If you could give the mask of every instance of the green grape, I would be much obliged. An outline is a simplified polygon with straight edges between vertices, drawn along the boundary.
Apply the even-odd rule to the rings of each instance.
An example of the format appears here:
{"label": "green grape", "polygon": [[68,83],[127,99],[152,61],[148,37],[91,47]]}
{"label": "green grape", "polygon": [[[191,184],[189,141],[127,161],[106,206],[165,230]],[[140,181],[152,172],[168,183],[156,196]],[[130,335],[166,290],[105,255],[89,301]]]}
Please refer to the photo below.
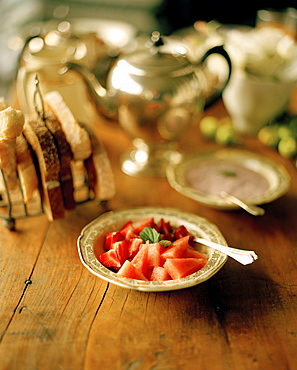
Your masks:
{"label": "green grape", "polygon": [[278,135],[279,139],[281,139],[287,137],[292,136],[292,131],[288,125],[280,125],[278,128]]}
{"label": "green grape", "polygon": [[290,136],[289,136],[281,139],[278,145],[278,150],[280,154],[284,157],[288,158],[292,158],[297,155],[297,140],[294,138]]}
{"label": "green grape", "polygon": [[296,139],[297,137],[297,117],[295,118],[293,118],[289,124],[288,126],[292,133],[292,137],[293,135]]}
{"label": "green grape", "polygon": [[211,140],[215,138],[215,136],[218,126],[219,121],[218,118],[211,116],[206,116],[202,118],[200,122],[200,130],[202,134],[206,139]]}
{"label": "green grape", "polygon": [[262,127],[258,133],[258,137],[261,142],[270,147],[272,147],[276,148],[279,142],[278,127],[275,125],[271,126],[264,126],[263,129]]}
{"label": "green grape", "polygon": [[231,124],[229,122],[218,127],[217,132],[216,130],[215,140],[218,144],[225,145],[231,145],[236,143],[237,141],[235,133],[233,128]]}

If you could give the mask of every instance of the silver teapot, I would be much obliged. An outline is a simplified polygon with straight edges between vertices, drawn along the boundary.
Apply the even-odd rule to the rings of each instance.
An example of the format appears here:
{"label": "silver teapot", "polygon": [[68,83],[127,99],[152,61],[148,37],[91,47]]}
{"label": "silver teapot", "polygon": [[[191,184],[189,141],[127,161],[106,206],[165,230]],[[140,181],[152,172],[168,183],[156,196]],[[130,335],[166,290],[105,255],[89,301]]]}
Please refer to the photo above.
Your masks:
{"label": "silver teapot", "polygon": [[[216,46],[206,51],[199,61],[190,61],[184,48],[178,47],[174,50],[168,51],[168,46],[159,33],[154,31],[150,41],[143,47],[138,47],[133,52],[121,55],[112,65],[106,78],[106,88],[100,83],[94,72],[81,65],[71,62],[67,64],[67,69],[77,71],[83,77],[99,113],[104,116],[117,120],[122,128],[133,139],[134,149],[122,157],[122,170],[126,173],[132,175],[143,175],[164,176],[168,162],[179,158],[177,147],[178,142],[195,117],[202,113],[204,109],[215,102],[221,95],[230,78],[231,70],[231,61],[223,46]],[[211,54],[219,54],[226,60],[228,68],[227,78],[223,86],[219,90],[210,84],[204,63]]]}

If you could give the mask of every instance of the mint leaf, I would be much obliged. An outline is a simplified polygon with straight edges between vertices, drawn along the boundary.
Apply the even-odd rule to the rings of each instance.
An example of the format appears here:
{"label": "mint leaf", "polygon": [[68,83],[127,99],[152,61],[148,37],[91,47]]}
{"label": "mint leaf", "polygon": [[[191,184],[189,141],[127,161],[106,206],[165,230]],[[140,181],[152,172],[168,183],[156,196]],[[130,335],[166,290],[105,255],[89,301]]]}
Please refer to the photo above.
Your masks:
{"label": "mint leaf", "polygon": [[167,240],[161,240],[161,235],[153,228],[149,227],[145,227],[139,234],[141,238],[144,242],[149,241],[149,243],[158,243],[162,244],[165,248],[169,247],[172,243],[171,241]]}
{"label": "mint leaf", "polygon": [[140,236],[143,241],[148,241],[151,243],[155,243],[159,242],[161,238],[160,239],[160,234],[153,228],[149,227],[145,227],[139,234]]}
{"label": "mint leaf", "polygon": [[161,240],[158,242],[166,248],[172,245],[172,242],[168,240]]}
{"label": "mint leaf", "polygon": [[237,175],[237,173],[233,171],[226,170],[222,169],[224,170],[220,170],[220,174],[227,177],[236,177]]}

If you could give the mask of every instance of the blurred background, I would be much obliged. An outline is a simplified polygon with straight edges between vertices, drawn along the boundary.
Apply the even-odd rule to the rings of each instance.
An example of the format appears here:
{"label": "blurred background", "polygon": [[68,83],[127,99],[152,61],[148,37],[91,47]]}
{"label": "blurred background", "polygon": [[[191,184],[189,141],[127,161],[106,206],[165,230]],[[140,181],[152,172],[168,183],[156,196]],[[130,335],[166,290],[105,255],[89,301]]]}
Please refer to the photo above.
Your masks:
{"label": "blurred background", "polygon": [[52,19],[62,20],[75,19],[97,19],[122,21],[133,26],[136,34],[148,35],[156,29],[164,35],[169,35],[180,29],[192,26],[198,20],[208,21],[215,20],[223,24],[237,24],[254,26],[258,9],[265,9],[269,8],[279,10],[294,6],[295,1],[267,1],[249,2],[210,0],[203,2],[195,0],[74,0],[70,1],[40,0],[0,0],[0,96],[7,96],[11,83],[15,77],[18,60],[25,38],[29,36],[33,29],[37,25]]}

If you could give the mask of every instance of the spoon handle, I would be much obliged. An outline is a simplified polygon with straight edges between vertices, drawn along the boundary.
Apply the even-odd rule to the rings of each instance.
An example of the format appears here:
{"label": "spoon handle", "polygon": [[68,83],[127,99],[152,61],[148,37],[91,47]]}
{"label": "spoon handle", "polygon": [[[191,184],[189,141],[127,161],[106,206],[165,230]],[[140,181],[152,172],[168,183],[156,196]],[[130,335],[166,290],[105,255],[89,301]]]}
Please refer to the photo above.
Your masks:
{"label": "spoon handle", "polygon": [[202,238],[196,238],[194,241],[207,246],[214,249],[222,252],[244,265],[250,264],[253,262],[258,259],[258,257],[254,251],[250,251],[233,248],[219,244],[213,242]]}
{"label": "spoon handle", "polygon": [[256,205],[252,204],[248,204],[236,197],[231,195],[224,191],[223,191],[220,193],[221,197],[222,197],[228,201],[237,205],[249,213],[255,216],[264,215],[265,211],[264,209]]}

